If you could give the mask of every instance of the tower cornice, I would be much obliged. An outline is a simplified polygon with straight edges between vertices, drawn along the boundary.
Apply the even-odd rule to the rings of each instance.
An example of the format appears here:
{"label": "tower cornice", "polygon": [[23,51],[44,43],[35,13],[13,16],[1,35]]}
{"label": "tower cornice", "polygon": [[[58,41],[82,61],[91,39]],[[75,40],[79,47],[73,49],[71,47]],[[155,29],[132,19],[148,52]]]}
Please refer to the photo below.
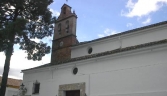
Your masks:
{"label": "tower cornice", "polygon": [[78,18],[77,15],[73,14],[73,15],[66,17],[62,19],[59,19],[59,17],[56,21],[56,23],[58,23],[71,17],[75,17]]}

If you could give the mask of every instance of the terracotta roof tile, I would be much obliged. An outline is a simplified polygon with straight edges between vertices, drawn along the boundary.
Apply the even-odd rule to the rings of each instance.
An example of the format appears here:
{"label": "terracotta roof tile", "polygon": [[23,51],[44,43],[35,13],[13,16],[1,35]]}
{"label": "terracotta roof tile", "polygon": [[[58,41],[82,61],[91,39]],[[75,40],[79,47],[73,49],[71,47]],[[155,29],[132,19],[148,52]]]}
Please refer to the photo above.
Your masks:
{"label": "terracotta roof tile", "polygon": [[[167,39],[163,39],[165,40],[156,41],[143,44],[132,46],[124,48],[119,48],[114,50],[108,51],[103,52],[90,55],[83,56],[69,59],[69,60],[64,61],[60,62],[56,62],[53,64],[51,64],[51,63],[36,67],[35,68],[27,69],[26,70],[29,70],[39,68],[50,66],[62,64],[72,62],[83,60],[93,58],[104,56],[118,53],[127,51],[134,50],[142,48],[149,47],[162,44],[167,44]],[[25,71],[25,70],[21,70],[24,71]]]}
{"label": "terracotta roof tile", "polygon": [[76,46],[78,46],[89,43],[102,40],[109,38],[114,38],[112,37],[120,36],[126,34],[131,33],[142,30],[150,28],[157,26],[163,25],[167,24],[167,21],[162,21],[164,22],[158,22],[160,23],[153,24],[146,26],[134,29],[126,31],[116,34],[104,37],[92,40],[93,41],[87,41],[81,42],[75,45],[73,45],[73,47]]}
{"label": "terracotta roof tile", "polygon": [[[120,48],[113,50],[108,51],[94,54],[90,55],[83,56],[69,59],[69,60],[62,61],[60,62],[56,62],[53,64],[49,63],[44,65],[33,68],[22,70],[22,71],[34,69],[39,68],[50,66],[62,64],[76,61],[88,59],[102,56],[114,54],[121,52],[132,50],[133,50],[146,47],[153,46],[155,45],[167,43],[167,39],[163,39],[165,40],[156,41],[143,44],[132,46],[131,46],[124,48]],[[72,46],[78,46],[89,43],[102,40],[104,39],[111,38],[125,34],[131,33],[142,30],[155,27],[155,26],[159,26],[167,24],[167,21],[162,21],[164,22],[161,22],[154,24],[138,28],[130,30],[120,33],[114,35],[108,36],[101,38],[90,41],[81,42],[78,44]]]}

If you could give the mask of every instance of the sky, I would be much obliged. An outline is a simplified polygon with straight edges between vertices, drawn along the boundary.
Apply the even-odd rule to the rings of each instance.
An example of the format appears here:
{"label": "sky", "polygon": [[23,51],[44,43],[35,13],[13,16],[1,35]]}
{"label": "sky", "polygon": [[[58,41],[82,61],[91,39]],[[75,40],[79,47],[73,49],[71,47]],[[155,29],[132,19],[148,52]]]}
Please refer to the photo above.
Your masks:
{"label": "sky", "polygon": [[[74,11],[77,15],[77,32],[76,30],[78,42],[88,41],[119,33],[129,30],[141,27],[160,22],[165,21],[167,21],[167,0],[66,0],[54,0],[54,1],[49,7],[53,14],[51,15],[58,17],[60,13],[62,5],[65,3],[72,7],[72,11]],[[22,79],[23,75],[23,73],[21,73],[21,70],[31,68],[45,64],[50,63],[51,55],[51,54],[44,55],[46,56],[40,61],[36,61],[28,60],[24,57],[26,57],[26,53],[23,51],[18,49],[19,47],[20,46],[16,45],[14,47],[14,52],[12,56],[11,61],[9,76],[11,78]],[[0,76],[3,72],[4,62],[5,60],[5,56],[3,52],[0,52]],[[52,37],[49,37],[42,40],[47,43],[51,46],[52,44]],[[34,40],[38,42],[41,40],[34,39]]]}

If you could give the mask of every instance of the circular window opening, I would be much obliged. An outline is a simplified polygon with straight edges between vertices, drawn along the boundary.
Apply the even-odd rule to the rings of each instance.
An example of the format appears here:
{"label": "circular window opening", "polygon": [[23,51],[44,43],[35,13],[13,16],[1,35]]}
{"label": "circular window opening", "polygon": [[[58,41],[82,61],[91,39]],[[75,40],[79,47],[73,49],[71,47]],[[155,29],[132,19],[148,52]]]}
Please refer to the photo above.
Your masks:
{"label": "circular window opening", "polygon": [[60,42],[60,47],[64,46],[63,45],[63,41]]}
{"label": "circular window opening", "polygon": [[88,53],[91,54],[93,50],[92,47],[89,47],[88,49]]}
{"label": "circular window opening", "polygon": [[73,74],[76,75],[78,71],[78,68],[76,67],[74,68],[73,69]]}

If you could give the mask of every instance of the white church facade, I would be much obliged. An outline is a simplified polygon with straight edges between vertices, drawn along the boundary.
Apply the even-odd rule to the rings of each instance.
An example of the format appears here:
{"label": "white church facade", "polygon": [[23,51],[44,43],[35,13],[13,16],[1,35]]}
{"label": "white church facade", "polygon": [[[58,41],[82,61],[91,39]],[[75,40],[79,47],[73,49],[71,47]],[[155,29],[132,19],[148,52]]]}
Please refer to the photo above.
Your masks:
{"label": "white church facade", "polygon": [[79,43],[76,37],[76,26],[77,16],[75,12],[71,12],[71,7],[65,4],[62,7],[60,16],[58,17],[55,25],[55,29],[54,33],[52,50],[51,63],[47,64],[34,68],[23,70],[21,71],[24,73],[23,78],[23,82],[27,90],[26,95],[35,96],[167,96],[167,21],[162,22],[155,24],[131,30],[113,35],[82,43]]}

